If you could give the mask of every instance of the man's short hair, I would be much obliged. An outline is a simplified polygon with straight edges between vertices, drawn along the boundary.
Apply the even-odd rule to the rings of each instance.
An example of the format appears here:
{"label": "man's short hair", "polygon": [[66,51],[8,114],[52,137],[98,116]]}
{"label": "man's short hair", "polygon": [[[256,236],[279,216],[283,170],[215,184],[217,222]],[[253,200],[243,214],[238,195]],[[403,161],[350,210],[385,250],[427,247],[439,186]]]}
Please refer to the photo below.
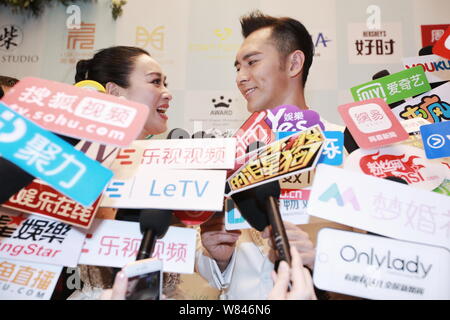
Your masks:
{"label": "man's short hair", "polygon": [[313,60],[314,52],[314,45],[310,34],[303,24],[296,20],[288,17],[282,17],[278,18],[272,16],[266,15],[259,11],[254,11],[240,19],[243,37],[246,38],[252,33],[260,29],[269,27],[272,31],[271,37],[274,41],[277,48],[283,60],[291,53],[296,50],[301,50],[305,56],[305,60],[303,68],[303,73],[302,84],[305,85],[308,76],[309,70]]}

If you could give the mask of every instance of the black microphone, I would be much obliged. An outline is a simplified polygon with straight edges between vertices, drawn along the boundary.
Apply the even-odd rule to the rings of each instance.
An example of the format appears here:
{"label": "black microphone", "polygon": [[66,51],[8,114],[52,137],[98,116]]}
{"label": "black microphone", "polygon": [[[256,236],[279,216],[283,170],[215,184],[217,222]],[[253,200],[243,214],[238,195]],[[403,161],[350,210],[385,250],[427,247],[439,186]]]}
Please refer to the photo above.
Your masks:
{"label": "black microphone", "polygon": [[231,195],[231,197],[239,211],[244,218],[252,227],[261,232],[270,224],[269,220],[266,214],[263,209],[258,202],[256,194],[257,187],[239,192]]}
{"label": "black microphone", "polygon": [[150,258],[153,252],[157,239],[164,237],[170,225],[173,215],[173,210],[151,209],[141,209],[139,217],[140,229],[143,236],[138,253],[136,260],[140,260]]}
{"label": "black microphone", "polygon": [[429,46],[427,46],[420,49],[418,53],[419,55],[420,56],[431,55],[433,54],[432,50],[433,46],[431,45]]}
{"label": "black microphone", "polygon": [[[241,214],[244,218],[251,226],[259,231],[263,231],[265,227],[269,225],[269,221],[264,211],[260,210],[258,203],[256,201],[255,188],[251,188],[241,192],[231,195],[232,200],[234,201]],[[247,146],[246,151],[246,156],[249,154],[262,147],[265,146],[265,143],[260,141],[256,141]],[[231,191],[230,187],[228,183],[226,183],[225,188],[225,195]],[[239,168],[235,168],[236,170]]]}
{"label": "black microphone", "polygon": [[278,201],[281,191],[278,181],[272,181],[272,182],[263,184],[257,187],[255,191],[256,199],[260,205],[265,209],[270,224],[272,228],[272,235],[279,260],[285,260],[290,266],[291,264],[290,246],[284,225],[280,214]]}
{"label": "black microphone", "polygon": [[[6,202],[12,196],[31,183],[35,178],[35,177],[22,169],[18,166],[6,159],[0,156],[0,180],[6,182],[1,184],[0,191],[0,204]],[[57,135],[59,137],[74,146],[81,140],[73,138],[67,136]]]}
{"label": "black microphone", "polygon": [[290,248],[286,232],[279,209],[278,200],[281,191],[278,181],[272,181],[244,191],[231,195],[231,197],[235,203],[241,214],[251,226],[259,231],[263,231],[269,224],[272,228],[272,237],[279,260],[284,260],[290,264],[291,262]]}
{"label": "black microphone", "polygon": [[[234,201],[241,214],[251,226],[259,231],[263,231],[270,224],[272,228],[272,235],[279,260],[284,260],[291,264],[291,258],[288,239],[286,233],[279,209],[278,201],[281,191],[278,180],[270,182],[231,195],[232,200]],[[247,153],[260,148],[264,144],[260,141],[256,141],[247,147]],[[274,266],[277,270],[278,263]]]}

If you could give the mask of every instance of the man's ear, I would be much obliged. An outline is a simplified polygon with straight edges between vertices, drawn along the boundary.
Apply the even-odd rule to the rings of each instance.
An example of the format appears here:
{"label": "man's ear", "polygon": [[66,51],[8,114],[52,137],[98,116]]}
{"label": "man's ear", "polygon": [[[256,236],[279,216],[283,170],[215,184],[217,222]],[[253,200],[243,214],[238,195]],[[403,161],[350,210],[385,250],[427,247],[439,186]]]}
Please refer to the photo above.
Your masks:
{"label": "man's ear", "polygon": [[107,95],[108,94],[110,94],[119,97],[119,96],[123,96],[125,95],[124,88],[121,87],[113,82],[108,82],[105,87]]}
{"label": "man's ear", "polygon": [[295,50],[295,51],[291,53],[288,57],[288,73],[291,78],[293,78],[299,76],[303,69],[303,66],[305,61],[305,57],[304,53],[300,50]]}

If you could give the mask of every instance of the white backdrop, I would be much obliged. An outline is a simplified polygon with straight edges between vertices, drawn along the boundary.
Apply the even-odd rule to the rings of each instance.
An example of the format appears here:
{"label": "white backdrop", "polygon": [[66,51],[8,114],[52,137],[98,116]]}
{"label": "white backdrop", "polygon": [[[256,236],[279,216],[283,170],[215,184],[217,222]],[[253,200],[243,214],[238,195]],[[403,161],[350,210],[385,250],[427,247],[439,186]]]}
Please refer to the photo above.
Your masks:
{"label": "white backdrop", "polygon": [[[416,56],[421,46],[421,25],[450,23],[450,0],[222,0],[129,0],[124,7],[124,14],[115,21],[111,18],[110,0],[100,0],[92,3],[80,2],[82,29],[79,33],[66,27],[66,22],[70,15],[66,13],[66,7],[57,4],[46,10],[40,18],[12,14],[9,9],[0,6],[0,74],[16,77],[33,76],[69,83],[74,82],[75,62],[79,59],[90,58],[95,51],[113,45],[129,45],[142,47],[150,52],[161,64],[168,77],[169,88],[174,96],[169,113],[169,128],[182,127],[191,132],[202,128],[236,129],[248,116],[244,101],[235,87],[235,70],[233,66],[236,52],[242,40],[239,24],[239,17],[255,8],[269,14],[290,16],[303,22],[310,32],[316,45],[316,54],[306,88],[308,104],[329,121],[342,124],[337,112],[337,105],[352,101],[349,88],[370,80],[373,74],[385,68],[392,73],[402,70],[401,57]],[[382,37],[384,53],[376,55],[374,47],[371,55],[357,55],[355,42],[362,39],[363,31],[367,31],[366,22],[370,15],[366,11],[369,5],[379,5],[381,16],[381,28],[386,34]],[[1,39],[5,25],[8,29],[13,25],[21,36],[11,40],[18,42],[6,48]],[[228,104],[230,108],[214,108],[219,101]],[[392,55],[387,40],[394,40]],[[370,49],[364,47],[365,54]],[[203,121],[201,125],[194,121]]]}

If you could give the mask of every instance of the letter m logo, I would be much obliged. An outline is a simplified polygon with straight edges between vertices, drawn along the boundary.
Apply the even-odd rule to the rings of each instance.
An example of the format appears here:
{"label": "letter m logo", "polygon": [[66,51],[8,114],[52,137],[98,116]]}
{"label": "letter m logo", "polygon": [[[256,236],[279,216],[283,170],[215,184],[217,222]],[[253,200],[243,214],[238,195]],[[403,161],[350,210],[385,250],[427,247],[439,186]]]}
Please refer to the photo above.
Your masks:
{"label": "letter m logo", "polygon": [[319,200],[323,202],[327,202],[331,199],[335,199],[338,206],[342,207],[349,203],[352,205],[354,210],[359,211],[360,211],[360,206],[356,197],[352,189],[353,188],[348,188],[342,195],[336,183],[333,183],[319,198]]}

